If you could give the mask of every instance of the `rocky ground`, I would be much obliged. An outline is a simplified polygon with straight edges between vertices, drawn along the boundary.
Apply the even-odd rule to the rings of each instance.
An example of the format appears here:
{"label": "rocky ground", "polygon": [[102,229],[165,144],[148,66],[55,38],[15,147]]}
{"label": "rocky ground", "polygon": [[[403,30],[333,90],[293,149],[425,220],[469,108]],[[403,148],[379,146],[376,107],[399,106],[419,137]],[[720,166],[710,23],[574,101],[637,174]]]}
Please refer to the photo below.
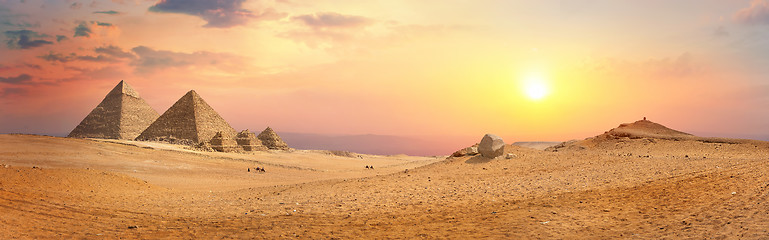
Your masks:
{"label": "rocky ground", "polygon": [[[512,153],[514,158],[487,159],[477,155],[447,158],[356,155],[346,156],[320,151],[274,152],[250,154],[202,153],[147,143],[125,142],[121,143],[22,135],[0,135],[0,235],[12,238],[94,238],[98,236],[113,238],[434,238],[714,238],[769,239],[769,143],[758,141],[706,141],[634,135],[591,138],[544,151],[512,145],[505,145],[505,154]],[[264,173],[247,173],[246,168],[261,165],[268,170]]]}

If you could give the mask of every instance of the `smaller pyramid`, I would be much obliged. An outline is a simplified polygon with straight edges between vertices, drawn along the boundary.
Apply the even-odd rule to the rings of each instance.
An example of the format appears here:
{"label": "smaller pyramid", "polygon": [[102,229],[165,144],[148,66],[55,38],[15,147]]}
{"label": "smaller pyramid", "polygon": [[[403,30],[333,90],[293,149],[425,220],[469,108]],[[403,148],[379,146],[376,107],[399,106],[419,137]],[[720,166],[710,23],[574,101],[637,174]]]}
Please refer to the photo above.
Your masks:
{"label": "smaller pyramid", "polygon": [[181,142],[189,141],[194,144],[204,143],[210,141],[219,131],[224,137],[233,138],[236,134],[235,130],[209,105],[192,89],[182,97],[136,138],[136,140],[165,140],[169,139]]}
{"label": "smaller pyramid", "polygon": [[261,141],[257,138],[255,133],[251,132],[247,129],[237,134],[236,139],[237,144],[245,151],[261,151],[269,149],[263,145]]}
{"label": "smaller pyramid", "polygon": [[142,99],[137,92],[126,83],[121,80],[105,97],[81,122],[78,126],[69,133],[68,137],[87,138],[123,139],[132,140],[136,137],[154,121],[158,118],[159,114]]}
{"label": "smaller pyramid", "polygon": [[221,152],[233,152],[237,151],[241,149],[236,141],[229,136],[227,136],[221,132],[217,132],[214,136],[209,142],[210,142],[210,147],[215,150]]}
{"label": "smaller pyramid", "polygon": [[262,145],[263,145],[270,149],[277,150],[289,150],[289,146],[280,138],[276,132],[269,127],[268,127],[258,135],[257,138],[262,141]]}

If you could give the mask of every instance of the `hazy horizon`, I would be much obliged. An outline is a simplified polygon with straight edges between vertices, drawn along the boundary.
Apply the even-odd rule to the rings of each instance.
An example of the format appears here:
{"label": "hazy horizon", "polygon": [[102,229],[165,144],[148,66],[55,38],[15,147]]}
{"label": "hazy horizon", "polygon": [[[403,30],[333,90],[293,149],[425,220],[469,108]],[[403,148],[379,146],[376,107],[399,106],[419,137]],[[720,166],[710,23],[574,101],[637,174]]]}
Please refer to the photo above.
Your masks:
{"label": "hazy horizon", "polygon": [[[423,145],[425,155],[475,143],[486,133],[498,134],[508,141],[563,141],[594,136],[623,123],[646,118],[674,129],[705,136],[769,140],[769,106],[768,58],[769,0],[707,1],[569,1],[557,0],[535,1],[350,1],[327,0],[304,2],[285,0],[148,0],[100,1],[0,0],[0,133],[24,133],[58,135],[71,131],[121,79],[128,83],[160,114],[189,90],[196,90],[235,130],[271,128],[279,132],[347,136],[370,134],[380,136],[413,137],[442,146]],[[387,151],[419,151],[404,145]],[[321,147],[324,143],[317,140],[304,144]],[[375,143],[354,149],[377,149]]]}

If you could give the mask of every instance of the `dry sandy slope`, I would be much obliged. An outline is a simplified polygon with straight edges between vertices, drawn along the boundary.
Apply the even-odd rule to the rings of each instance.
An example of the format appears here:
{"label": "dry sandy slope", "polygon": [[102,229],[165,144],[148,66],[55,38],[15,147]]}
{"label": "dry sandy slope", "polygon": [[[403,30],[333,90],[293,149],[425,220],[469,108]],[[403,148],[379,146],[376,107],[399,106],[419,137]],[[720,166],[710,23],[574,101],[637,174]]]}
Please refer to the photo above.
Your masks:
{"label": "dry sandy slope", "polygon": [[[337,156],[321,151],[297,151],[290,153],[279,151],[250,153],[246,154],[191,151],[178,145],[148,142],[75,139],[27,135],[0,135],[0,163],[16,166],[51,168],[88,168],[126,174],[160,186],[178,189],[209,191],[231,190],[252,187],[269,186],[321,180],[371,176],[389,173],[427,164],[441,159],[436,158],[401,156],[395,157],[359,155],[363,158]],[[247,168],[263,167],[268,170],[262,174],[248,173]],[[375,170],[365,170],[366,165],[375,166]]]}
{"label": "dry sandy slope", "polygon": [[[634,237],[647,238],[675,237],[769,238],[769,173],[769,143],[756,141],[733,144],[642,138],[606,139],[589,148],[561,149],[556,153],[508,145],[505,151],[516,154],[517,158],[491,160],[475,157],[454,158],[403,172],[404,166],[393,163],[385,175],[372,174],[365,170],[284,168],[276,165],[274,175],[258,175],[260,181],[275,183],[237,189],[208,192],[205,187],[186,186],[184,182],[170,184],[168,179],[215,178],[201,170],[175,175],[179,164],[215,168],[238,163],[243,160],[168,151],[89,141],[86,147],[76,152],[64,149],[24,150],[3,147],[9,142],[71,145],[72,139],[52,138],[39,143],[39,137],[19,136],[0,136],[0,164],[14,162],[47,163],[42,169],[12,166],[0,169],[0,210],[1,235],[15,237],[92,237],[97,235],[134,238],[200,238],[223,237],[248,238],[359,238],[398,237],[459,238],[482,237],[505,238],[598,238]],[[113,162],[143,163],[139,159],[155,159],[144,175],[136,175]],[[81,165],[65,167],[58,155],[87,159],[94,166],[87,170]],[[429,163],[429,159],[412,159],[415,165]],[[292,174],[308,177],[297,180],[284,176]],[[221,180],[223,184],[244,182],[240,180]],[[100,160],[97,153],[111,160]],[[254,181],[247,175],[238,177]],[[168,171],[157,166],[170,166]],[[341,178],[325,177],[342,174]]]}

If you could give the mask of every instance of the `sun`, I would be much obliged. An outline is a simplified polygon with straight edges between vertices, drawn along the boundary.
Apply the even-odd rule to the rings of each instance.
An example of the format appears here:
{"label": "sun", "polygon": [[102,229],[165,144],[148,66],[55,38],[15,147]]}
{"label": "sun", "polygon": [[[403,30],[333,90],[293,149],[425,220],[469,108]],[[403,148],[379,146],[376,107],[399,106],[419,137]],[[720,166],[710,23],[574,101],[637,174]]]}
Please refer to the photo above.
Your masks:
{"label": "sun", "polygon": [[529,99],[537,101],[542,99],[546,97],[549,93],[549,88],[546,81],[540,76],[532,75],[524,79],[523,84],[523,90],[525,94]]}

